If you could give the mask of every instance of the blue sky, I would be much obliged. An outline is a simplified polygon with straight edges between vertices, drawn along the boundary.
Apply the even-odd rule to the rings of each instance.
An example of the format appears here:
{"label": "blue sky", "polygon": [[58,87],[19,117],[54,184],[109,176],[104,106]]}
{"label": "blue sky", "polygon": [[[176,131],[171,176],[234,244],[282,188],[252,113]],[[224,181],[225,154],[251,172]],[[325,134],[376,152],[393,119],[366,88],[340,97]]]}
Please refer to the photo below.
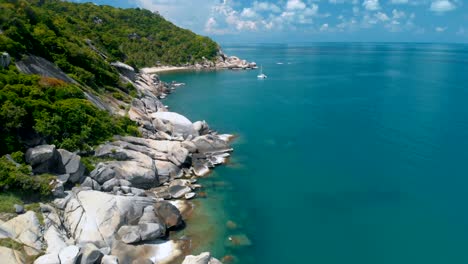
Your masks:
{"label": "blue sky", "polygon": [[[468,1],[464,0],[291,0],[269,1],[220,0],[93,0],[97,4],[105,4],[123,7],[139,7],[157,11],[169,20],[182,27],[190,29],[200,34],[209,36],[220,42],[254,42],[263,43],[268,42],[285,43],[327,41],[375,41],[416,42],[468,42]],[[89,1],[75,0],[77,2],[87,2]]]}

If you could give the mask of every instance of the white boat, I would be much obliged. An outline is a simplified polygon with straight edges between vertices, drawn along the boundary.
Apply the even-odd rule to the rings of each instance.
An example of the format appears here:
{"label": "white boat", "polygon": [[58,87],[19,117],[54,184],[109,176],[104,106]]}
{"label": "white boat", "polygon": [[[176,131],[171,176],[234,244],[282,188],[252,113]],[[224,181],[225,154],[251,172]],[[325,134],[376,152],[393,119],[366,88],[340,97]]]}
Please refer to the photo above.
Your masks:
{"label": "white boat", "polygon": [[257,77],[259,79],[266,79],[267,77],[264,73],[263,75],[263,70],[261,65],[261,68],[259,76],[258,74]]}

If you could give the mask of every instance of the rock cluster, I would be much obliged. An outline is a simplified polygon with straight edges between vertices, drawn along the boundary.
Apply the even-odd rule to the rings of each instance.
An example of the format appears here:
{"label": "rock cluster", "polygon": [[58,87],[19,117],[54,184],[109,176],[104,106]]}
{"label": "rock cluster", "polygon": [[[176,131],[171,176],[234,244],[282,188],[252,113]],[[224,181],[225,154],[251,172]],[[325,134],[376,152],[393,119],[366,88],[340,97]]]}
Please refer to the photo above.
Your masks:
{"label": "rock cluster", "polygon": [[249,62],[245,60],[243,60],[235,56],[228,56],[221,52],[219,52],[219,54],[215,62],[211,61],[210,61],[204,58],[201,62],[195,64],[194,67],[196,69],[228,69],[235,70],[244,69],[242,70],[251,69],[256,69],[258,65],[254,62]]}
{"label": "rock cluster", "polygon": [[[48,204],[41,204],[40,216],[30,210],[6,222],[0,222],[0,238],[12,239],[22,246],[22,250],[14,250],[0,247],[0,258],[3,263],[22,263],[31,256],[39,256],[34,263],[38,264],[113,263],[156,263],[169,260],[182,252],[177,250],[177,241],[168,240],[168,231],[185,225],[178,207],[179,202],[195,198],[197,189],[202,188],[197,182],[197,178],[206,174],[215,166],[225,162],[232,150],[228,143],[231,135],[220,135],[210,129],[205,121],[192,122],[182,115],[168,111],[159,100],[162,94],[170,92],[171,88],[154,75],[136,73],[130,66],[115,62],[115,66],[121,73],[121,78],[133,84],[139,95],[133,101],[127,115],[139,124],[142,137],[115,136],[113,140],[96,147],[93,152],[93,159],[100,160],[91,171],[86,170],[80,155],[49,145],[40,145],[27,150],[25,157],[34,174],[48,173],[56,175],[56,180],[52,181],[54,200]],[[188,257],[184,263],[220,263],[207,253],[194,258]],[[45,221],[40,223],[39,218]]]}
{"label": "rock cluster", "polygon": [[216,68],[225,69],[253,69],[257,68],[257,66],[255,62],[247,62],[246,60],[242,60],[239,58],[235,56],[227,56],[222,53],[221,53],[216,62],[215,65]]}

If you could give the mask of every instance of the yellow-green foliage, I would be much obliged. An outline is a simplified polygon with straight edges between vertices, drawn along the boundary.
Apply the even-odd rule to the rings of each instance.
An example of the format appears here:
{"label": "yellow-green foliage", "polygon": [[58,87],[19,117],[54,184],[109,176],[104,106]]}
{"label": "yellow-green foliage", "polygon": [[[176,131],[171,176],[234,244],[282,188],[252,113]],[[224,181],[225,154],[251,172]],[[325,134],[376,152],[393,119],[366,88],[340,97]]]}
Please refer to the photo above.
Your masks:
{"label": "yellow-green foliage", "polygon": [[0,239],[0,246],[3,247],[9,248],[14,250],[21,251],[23,250],[23,244],[20,243],[10,238],[2,238],[4,239]]}
{"label": "yellow-green foliage", "polygon": [[[25,165],[21,165],[18,167],[10,161],[5,158],[7,157],[0,157],[0,192],[3,192],[5,190],[25,192],[31,192],[32,194],[36,194],[44,196],[48,196],[51,192],[52,187],[51,189],[50,182],[57,177],[45,174],[43,175],[31,176],[31,171],[30,167]],[[16,202],[15,197],[9,196],[5,197],[5,204]]]}
{"label": "yellow-green foliage", "polygon": [[19,196],[17,194],[9,192],[0,191],[0,212],[5,213],[15,213],[14,205],[17,204],[21,204],[23,203]]}

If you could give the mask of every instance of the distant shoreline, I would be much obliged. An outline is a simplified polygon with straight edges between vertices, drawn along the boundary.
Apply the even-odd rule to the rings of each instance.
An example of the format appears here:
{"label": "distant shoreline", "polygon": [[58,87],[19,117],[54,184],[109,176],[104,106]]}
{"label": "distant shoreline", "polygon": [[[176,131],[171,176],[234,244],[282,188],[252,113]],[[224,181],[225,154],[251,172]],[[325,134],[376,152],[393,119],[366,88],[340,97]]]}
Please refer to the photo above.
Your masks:
{"label": "distant shoreline", "polygon": [[175,71],[190,70],[194,70],[195,68],[191,66],[159,66],[155,67],[148,67],[140,69],[141,72],[147,74],[153,74],[167,72]]}

